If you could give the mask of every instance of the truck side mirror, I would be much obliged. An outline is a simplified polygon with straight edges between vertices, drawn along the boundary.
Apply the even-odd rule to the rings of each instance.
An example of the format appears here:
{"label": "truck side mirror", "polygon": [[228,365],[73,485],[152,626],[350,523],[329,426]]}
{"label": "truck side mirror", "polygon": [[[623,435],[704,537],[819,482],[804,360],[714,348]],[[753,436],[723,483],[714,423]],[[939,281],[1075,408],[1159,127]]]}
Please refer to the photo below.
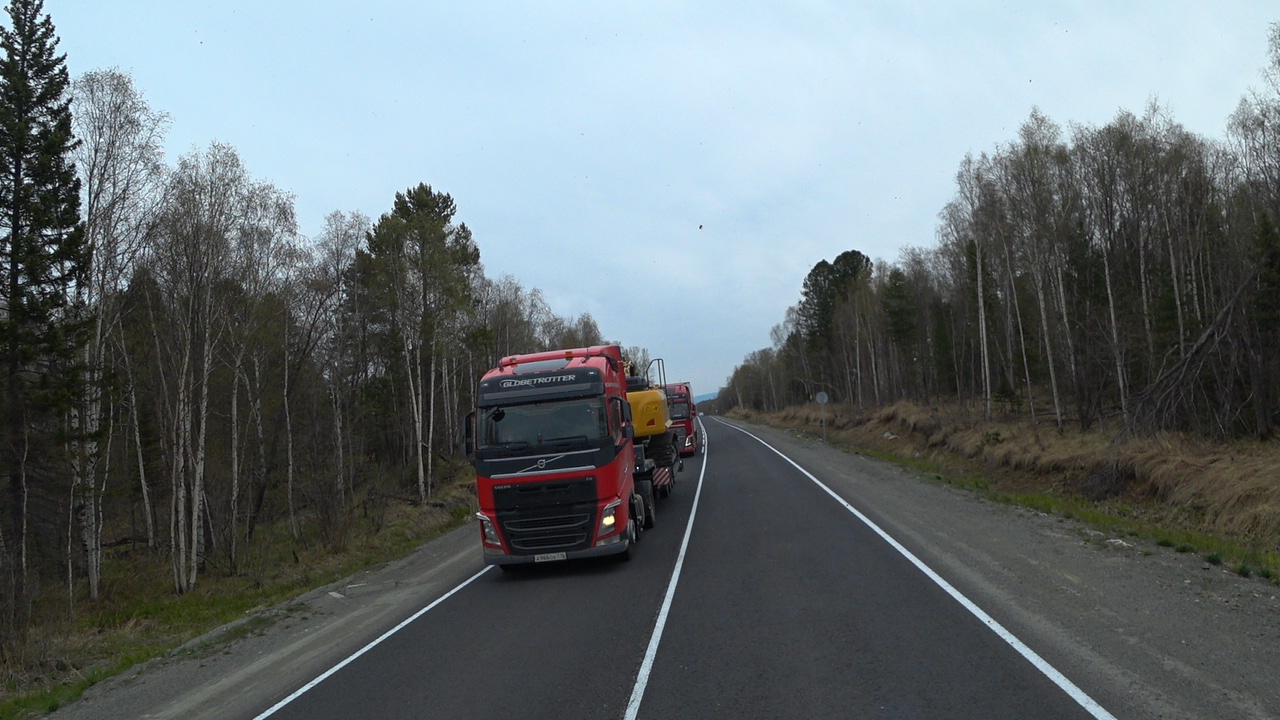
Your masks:
{"label": "truck side mirror", "polygon": [[627,440],[634,440],[635,435],[634,426],[629,424],[624,427],[623,432]]}
{"label": "truck side mirror", "polygon": [[475,448],[475,427],[476,413],[473,411],[467,415],[464,421],[464,456],[469,459],[473,459]]}

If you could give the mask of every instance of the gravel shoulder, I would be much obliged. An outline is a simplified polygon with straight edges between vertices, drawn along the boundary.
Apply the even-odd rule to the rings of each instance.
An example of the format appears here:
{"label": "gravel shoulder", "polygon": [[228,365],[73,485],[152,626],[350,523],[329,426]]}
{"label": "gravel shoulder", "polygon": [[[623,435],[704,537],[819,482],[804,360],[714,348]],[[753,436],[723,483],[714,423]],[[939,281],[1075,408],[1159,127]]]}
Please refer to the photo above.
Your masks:
{"label": "gravel shoulder", "polygon": [[1196,556],[1130,537],[1112,536],[1072,520],[986,500],[977,494],[918,476],[915,472],[835,448],[790,432],[735,422],[788,455],[837,492],[1119,718],[1178,718],[1211,720],[1280,718],[1280,588],[1258,578],[1245,578]]}

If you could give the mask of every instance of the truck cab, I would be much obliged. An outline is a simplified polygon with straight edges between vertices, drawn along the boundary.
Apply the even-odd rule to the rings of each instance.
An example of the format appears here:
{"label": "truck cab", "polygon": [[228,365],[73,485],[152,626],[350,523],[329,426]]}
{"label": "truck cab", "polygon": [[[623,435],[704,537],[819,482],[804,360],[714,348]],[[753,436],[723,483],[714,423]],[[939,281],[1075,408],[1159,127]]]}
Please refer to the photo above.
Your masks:
{"label": "truck cab", "polygon": [[696,416],[697,412],[689,382],[677,382],[665,386],[671,413],[672,429],[677,435],[676,441],[680,456],[694,456],[700,449],[700,437],[697,431]]}
{"label": "truck cab", "polygon": [[618,554],[629,556],[638,536],[644,515],[643,501],[635,492],[633,430],[621,352],[617,346],[598,346],[505,357],[479,383],[476,409],[467,422],[468,454],[476,470],[481,542],[485,562],[504,566]]}

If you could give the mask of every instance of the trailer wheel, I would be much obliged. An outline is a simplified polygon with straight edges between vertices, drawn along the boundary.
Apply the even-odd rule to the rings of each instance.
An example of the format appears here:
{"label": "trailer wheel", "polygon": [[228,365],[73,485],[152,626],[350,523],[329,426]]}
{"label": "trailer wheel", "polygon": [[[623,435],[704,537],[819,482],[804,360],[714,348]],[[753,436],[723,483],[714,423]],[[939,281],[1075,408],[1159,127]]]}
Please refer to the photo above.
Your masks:
{"label": "trailer wheel", "polygon": [[673,433],[669,430],[655,437],[650,442],[650,448],[649,453],[657,465],[664,467],[673,467],[678,456],[678,447]]}
{"label": "trailer wheel", "polygon": [[641,496],[644,507],[644,516],[643,529],[650,529],[654,527],[656,519],[656,505],[654,488],[651,480],[643,480],[636,483],[638,492]]}

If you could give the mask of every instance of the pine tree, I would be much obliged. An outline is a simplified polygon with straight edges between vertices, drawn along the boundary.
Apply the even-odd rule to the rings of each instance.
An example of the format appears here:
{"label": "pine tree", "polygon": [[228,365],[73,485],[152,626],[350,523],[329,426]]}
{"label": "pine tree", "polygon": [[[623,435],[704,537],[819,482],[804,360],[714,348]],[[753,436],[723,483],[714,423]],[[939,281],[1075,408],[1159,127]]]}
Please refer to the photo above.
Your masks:
{"label": "pine tree", "polygon": [[11,27],[0,29],[0,212],[0,483],[5,483],[0,543],[1,558],[8,566],[0,575],[7,584],[6,625],[20,632],[26,621],[27,580],[28,510],[32,469],[47,465],[57,449],[60,426],[77,391],[77,353],[84,331],[76,298],[89,261],[79,214],[79,183],[69,154],[74,147],[65,56],[55,54],[58,40],[50,17],[43,12],[43,0],[12,0],[7,8]]}

